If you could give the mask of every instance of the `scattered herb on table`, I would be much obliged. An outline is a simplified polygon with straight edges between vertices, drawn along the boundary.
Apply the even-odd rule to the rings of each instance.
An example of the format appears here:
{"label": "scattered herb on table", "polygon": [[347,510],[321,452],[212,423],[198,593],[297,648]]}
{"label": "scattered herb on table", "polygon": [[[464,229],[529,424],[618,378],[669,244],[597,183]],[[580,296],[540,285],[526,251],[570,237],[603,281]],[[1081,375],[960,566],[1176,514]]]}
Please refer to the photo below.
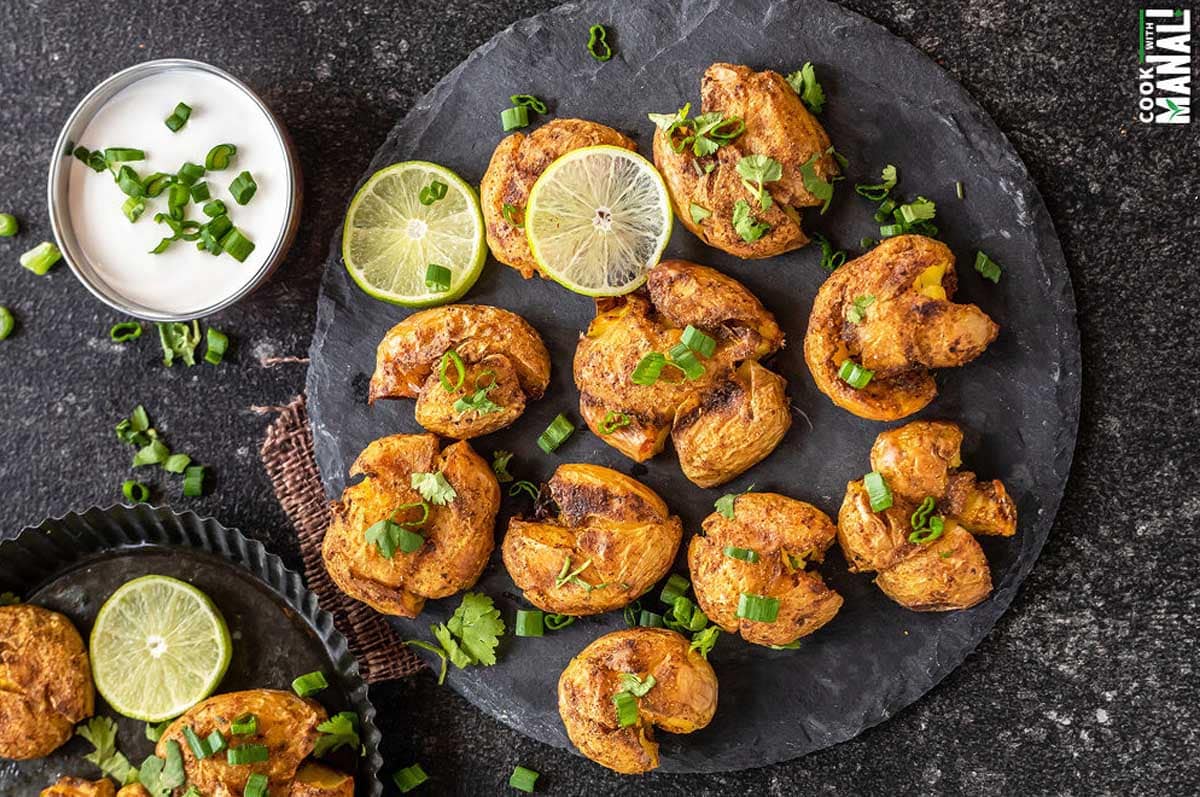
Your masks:
{"label": "scattered herb on table", "polygon": [[787,75],[786,80],[793,89],[800,97],[805,106],[814,114],[818,114],[822,112],[826,99],[825,94],[816,76],[814,65],[810,62],[806,62],[800,69]]}
{"label": "scattered herb on table", "polygon": [[613,58],[614,51],[607,39],[607,29],[602,24],[595,24],[589,27],[587,49],[590,55],[597,61],[603,63]]}
{"label": "scattered herb on table", "polygon": [[94,751],[84,756],[86,760],[96,765],[104,775],[112,778],[121,784],[128,784],[137,781],[137,772],[126,757],[118,750],[116,745],[117,725],[112,718],[96,716],[91,718],[76,728],[76,733],[94,746]]}

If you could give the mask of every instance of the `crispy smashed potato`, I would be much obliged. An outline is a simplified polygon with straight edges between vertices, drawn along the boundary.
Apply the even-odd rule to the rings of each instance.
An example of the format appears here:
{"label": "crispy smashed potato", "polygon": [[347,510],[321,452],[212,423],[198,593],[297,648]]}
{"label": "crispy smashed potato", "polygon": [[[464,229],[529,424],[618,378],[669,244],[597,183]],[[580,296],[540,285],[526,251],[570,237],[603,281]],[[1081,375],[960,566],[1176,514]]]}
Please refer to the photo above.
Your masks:
{"label": "crispy smashed potato", "polygon": [[[530,192],[537,179],[552,162],[568,152],[588,146],[609,145],[636,151],[636,145],[630,138],[602,124],[580,119],[554,119],[527,135],[519,132],[509,135],[497,145],[481,183],[480,195],[489,248],[497,260],[517,270],[527,279],[539,271],[528,244],[523,226],[524,214]],[[506,204],[510,209],[506,217],[505,210]]]}
{"label": "crispy smashed potato", "polygon": [[[351,469],[351,475],[363,474],[365,479],[346,488],[341,499],[331,505],[332,520],[324,540],[322,553],[327,571],[336,585],[349,596],[387,614],[416,618],[427,599],[446,597],[471,587],[478,579],[494,546],[493,531],[500,500],[500,488],[493,470],[464,440],[441,449],[435,434],[416,435],[396,435],[375,440],[361,453]],[[373,524],[386,519],[408,524],[425,538],[425,544],[410,554],[397,548],[390,559],[385,557],[376,543],[367,539],[366,532]],[[445,506],[427,501],[428,517],[420,524],[422,495],[411,485],[412,474],[441,473],[456,495]]]}
{"label": "crispy smashed potato", "polygon": [[[574,362],[574,378],[580,393],[580,412],[590,429],[617,450],[640,463],[660,453],[671,435],[685,475],[701,487],[710,487],[732,479],[766,457],[777,445],[791,424],[784,379],[755,362],[782,348],[785,338],[774,318],[743,285],[713,269],[681,260],[662,261],[649,272],[646,289],[621,297],[597,300],[597,315],[579,341]],[[639,362],[650,353],[669,354],[689,324],[713,338],[717,345],[711,358],[697,357],[705,372],[693,381],[669,366],[654,385],[635,384],[631,378]]]}
{"label": "crispy smashed potato", "polygon": [[79,777],[63,776],[56,782],[40,792],[40,797],[116,797],[117,793],[114,783],[106,777],[92,782]]}
{"label": "crispy smashed potato", "polygon": [[[726,119],[741,119],[746,130],[711,154],[698,157],[690,145],[676,151],[686,133],[677,131],[668,136],[664,128],[656,130],[653,147],[655,163],[665,178],[679,221],[704,242],[736,256],[749,259],[770,257],[804,246],[810,240],[802,228],[798,209],[824,204],[806,188],[800,169],[807,164],[815,177],[828,182],[840,173],[827,134],[783,76],[771,71],[756,72],[748,67],[718,62],[707,69],[701,81],[702,112],[721,112]],[[764,209],[756,190],[747,187],[737,169],[738,162],[747,155],[764,155],[780,163],[782,178],[763,184],[772,199]],[[739,200],[748,203],[754,219],[770,226],[758,240],[746,241],[733,225],[734,209]],[[693,205],[707,213],[693,214]]]}
{"label": "crispy smashed potato", "polygon": [[671,514],[662,499],[645,485],[617,471],[595,465],[567,464],[558,468],[546,487],[558,514],[544,514],[533,519],[512,518],[503,545],[503,559],[510,575],[529,601],[544,611],[579,616],[611,611],[626,606],[669,571],[682,537],[682,520]]}
{"label": "crispy smashed potato", "polygon": [[[652,734],[655,726],[669,733],[688,734],[708,726],[717,708],[718,683],[711,665],[697,652],[690,649],[690,641],[675,631],[657,628],[632,628],[601,636],[573,658],[560,677],[558,687],[559,712],[572,743],[588,758],[620,774],[640,774],[656,768],[659,763],[658,745]],[[637,701],[638,715],[636,724],[620,728],[613,695],[627,688],[622,682],[622,674],[633,675],[644,684],[653,675],[655,684]]]}
{"label": "crispy smashed potato", "polygon": [[[817,387],[837,405],[864,419],[885,421],[896,420],[915,413],[930,403],[938,392],[930,369],[961,366],[978,357],[997,336],[999,328],[978,306],[951,302],[957,284],[953,255],[943,243],[920,235],[903,235],[884,240],[876,248],[835,270],[822,284],[813,305],[805,341],[805,358]],[[874,373],[868,385],[857,389],[838,376],[839,368],[848,358]]]}
{"label": "crispy smashed potato", "polygon": [[300,766],[291,785],[288,797],[354,797],[355,782],[353,776],[309,760]]}
{"label": "crispy smashed potato", "polygon": [[[823,562],[824,552],[834,543],[836,528],[829,517],[812,505],[773,493],[746,493],[734,498],[733,519],[715,511],[703,521],[703,534],[692,537],[687,555],[696,600],[707,616],[727,632],[740,634],[746,641],[765,646],[783,646],[809,635],[834,618],[844,599],[825,585],[819,573],[806,569],[809,564]],[[736,616],[742,593],[775,598],[780,602],[775,622],[760,622]],[[753,552],[753,561],[736,558],[726,553],[727,546]]]}
{"label": "crispy smashed potato", "polygon": [[[1011,536],[1016,533],[1016,507],[1001,481],[979,482],[973,473],[959,470],[962,430],[954,423],[939,421],[917,421],[879,434],[871,452],[871,468],[880,474],[892,492],[893,506],[878,513],[871,509],[869,496],[862,480],[850,482],[839,514],[838,539],[852,572],[877,572],[876,582],[887,595],[905,607],[917,611],[944,611],[968,608],[987,598],[992,588],[989,564],[973,534]],[[943,519],[944,531],[924,542],[910,541],[913,514],[926,498],[935,499],[934,517]]]}
{"label": "crispy smashed potato", "polygon": [[139,783],[132,783],[121,787],[117,792],[116,797],[151,797],[149,791]]}
{"label": "crispy smashed potato", "polygon": [[[377,366],[370,383],[369,402],[380,399],[417,398],[415,420],[431,432],[457,439],[466,439],[494,432],[511,424],[523,413],[527,400],[541,398],[549,383],[550,357],[537,331],[519,315],[503,309],[484,305],[455,304],[417,312],[390,329],[377,348]],[[463,365],[462,380],[454,361],[446,360],[445,376],[451,389],[443,382],[443,359],[448,352],[456,353]]]}
{"label": "crispy smashed potato", "polygon": [[79,633],[64,615],[30,604],[0,605],[0,758],[28,759],[46,756],[71,738],[75,725],[93,714],[95,695],[87,653]]}

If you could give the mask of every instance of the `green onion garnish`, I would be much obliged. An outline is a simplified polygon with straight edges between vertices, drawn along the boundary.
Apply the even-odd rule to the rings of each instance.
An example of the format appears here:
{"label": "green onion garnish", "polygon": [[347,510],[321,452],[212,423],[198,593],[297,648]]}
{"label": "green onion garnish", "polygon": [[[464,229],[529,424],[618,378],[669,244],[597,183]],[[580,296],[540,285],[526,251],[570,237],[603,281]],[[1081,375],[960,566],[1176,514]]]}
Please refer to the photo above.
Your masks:
{"label": "green onion garnish", "polygon": [[15,326],[15,320],[10,310],[6,307],[0,306],[0,342],[10,336]]}
{"label": "green onion garnish", "polygon": [[149,254],[160,254],[166,251],[169,247],[177,238],[172,237],[170,238],[163,238],[153,249],[149,250]]}
{"label": "green onion garnish", "polygon": [[530,498],[536,502],[540,496],[540,488],[532,482],[525,480],[521,480],[514,483],[509,489],[509,497],[515,497],[523,493],[527,494]]}
{"label": "green onion garnish", "polygon": [[144,212],[146,207],[144,200],[140,197],[129,196],[122,205],[122,212],[131,223],[136,222]]}
{"label": "green onion garnish", "polygon": [[622,428],[631,424],[632,420],[628,414],[608,410],[599,427],[600,434],[607,435],[614,433],[617,429]]}
{"label": "green onion garnish", "polygon": [[561,412],[540,436],[537,441],[538,446],[547,454],[552,453],[566,441],[575,430],[574,424],[564,416]]}
{"label": "green onion garnish", "polygon": [[887,225],[881,225],[879,229],[881,238],[887,238],[903,234],[908,231],[904,225],[896,224],[889,224]]}
{"label": "green onion garnish", "polygon": [[619,727],[628,727],[636,724],[638,720],[638,712],[637,699],[629,692],[622,691],[617,693],[612,696],[612,700],[616,708]]}
{"label": "green onion garnish", "polygon": [[214,218],[227,214],[227,208],[222,200],[212,200],[203,205],[202,210],[205,215]]}
{"label": "green onion garnish", "polygon": [[260,744],[246,744],[229,748],[227,752],[227,762],[231,765],[245,765],[264,762],[269,759],[269,750],[267,746]]}
{"label": "green onion garnish", "polygon": [[235,735],[250,735],[257,732],[257,716],[251,713],[246,713],[234,719],[231,723],[230,728],[230,732]]}
{"label": "green onion garnish", "polygon": [[944,529],[944,518],[935,516],[928,518],[928,526],[911,532],[908,538],[909,542],[915,544],[927,544],[936,540],[942,536]]}
{"label": "green onion garnish", "polygon": [[176,181],[190,187],[203,177],[206,171],[203,166],[189,162],[185,162],[178,171],[176,177]]}
{"label": "green onion garnish", "polygon": [[964,189],[962,181],[956,181],[955,185],[956,189],[956,196],[958,200],[964,200]]}
{"label": "green onion garnish", "polygon": [[860,248],[865,250],[874,247],[878,242],[873,238],[868,237],[864,237],[859,241]]}
{"label": "green onion garnish", "polygon": [[981,251],[977,251],[974,267],[977,272],[987,279],[994,283],[998,283],[1002,271],[1000,265],[994,261]]}
{"label": "green onion garnish", "polygon": [[215,145],[208,153],[205,159],[205,166],[207,170],[222,170],[228,167],[230,161],[237,151],[236,146],[226,143]]}
{"label": "green onion garnish", "polygon": [[635,600],[624,608],[623,614],[627,627],[636,627],[638,624],[638,617],[642,609],[639,601]]}
{"label": "green onion garnish", "polygon": [[700,364],[692,350],[682,342],[672,347],[670,351],[671,363],[683,371],[688,380],[694,381],[703,376],[705,372],[704,366]]}
{"label": "green onion garnish", "polygon": [[845,319],[850,322],[856,324],[862,323],[866,317],[866,309],[876,302],[875,296],[870,294],[856,296],[850,305],[846,306],[844,312]]}
{"label": "green onion garnish", "polygon": [[514,227],[523,228],[523,223],[516,218],[521,209],[509,203],[503,203],[502,208],[502,215],[506,223]]}
{"label": "green onion garnish", "polygon": [[293,691],[300,697],[308,697],[319,692],[328,687],[328,683],[322,671],[317,670],[303,675],[293,680],[292,685]]}
{"label": "green onion garnish", "polygon": [[509,783],[511,787],[523,792],[530,793],[534,791],[535,785],[540,773],[522,766],[516,766],[510,778]]}
{"label": "green onion garnish", "polygon": [[199,203],[208,201],[211,196],[207,182],[202,182],[192,185],[190,191],[190,195],[192,202]]}
{"label": "green onion garnish", "polygon": [[394,773],[392,779],[401,793],[407,793],[428,780],[428,776],[419,764],[413,764]]}
{"label": "green onion garnish", "polygon": [[894,199],[889,197],[882,202],[874,215],[875,222],[883,222],[892,214],[897,205]]}
{"label": "green onion garnish", "polygon": [[207,227],[208,232],[219,241],[233,228],[232,223],[228,216],[223,213],[212,218]]}
{"label": "green onion garnish", "polygon": [[267,797],[268,793],[269,781],[267,776],[262,773],[252,773],[247,779],[243,788],[243,797]]}
{"label": "green onion garnish", "polygon": [[873,371],[864,368],[848,358],[841,363],[838,372],[838,377],[855,389],[861,389],[866,387],[870,382],[874,375]]}
{"label": "green onion garnish", "polygon": [[748,593],[741,593],[736,612],[736,617],[757,622],[771,623],[776,620],[779,607],[779,600],[773,597],[756,595]]}
{"label": "green onion garnish", "polygon": [[631,376],[631,381],[639,385],[650,386],[656,384],[663,368],[666,364],[666,358],[662,353],[652,352],[643,357],[638,363]]}
{"label": "green onion garnish", "polygon": [[428,206],[444,198],[448,189],[447,185],[437,180],[433,180],[429,186],[423,187],[419,193],[419,202],[423,205]]}
{"label": "green onion garnish", "polygon": [[144,150],[128,148],[107,148],[103,151],[106,163],[110,165],[118,162],[137,161],[145,160],[145,155]]}
{"label": "green onion garnish", "polygon": [[19,230],[19,225],[16,218],[12,214],[4,213],[0,213],[0,237],[12,237],[16,235]]}
{"label": "green onion garnish", "polygon": [[150,493],[149,488],[143,483],[133,480],[125,480],[122,485],[122,493],[127,500],[135,504],[145,502],[149,499]]}
{"label": "green onion garnish", "polygon": [[836,250],[831,242],[824,236],[814,231],[811,235],[812,239],[818,242],[821,247],[822,253],[820,263],[821,268],[831,272],[835,270],[845,263],[848,254],[843,250]]}
{"label": "green onion garnish", "polygon": [[229,187],[229,191],[235,200],[239,205],[246,205],[253,197],[257,189],[257,185],[249,171],[243,171],[233,180]]}
{"label": "green onion garnish", "polygon": [[143,328],[140,322],[123,322],[113,325],[110,329],[110,338],[113,342],[124,343],[139,338],[143,332]]}
{"label": "green onion garnish", "polygon": [[225,750],[227,746],[227,741],[225,737],[219,729],[214,729],[205,740],[206,745],[211,755],[215,755]]}
{"label": "green onion garnish", "polygon": [[142,179],[143,195],[150,198],[155,198],[162,194],[169,184],[174,183],[174,176],[160,172],[156,172]]}
{"label": "green onion garnish", "polygon": [[664,627],[663,619],[660,614],[647,610],[642,610],[639,616],[638,625],[644,627]]}
{"label": "green onion garnish", "polygon": [[227,336],[223,333],[211,327],[206,330],[207,346],[205,356],[205,361],[211,364],[216,365],[220,364],[227,350],[229,341]]}
{"label": "green onion garnish", "polygon": [[[223,250],[240,262],[244,262],[256,246],[242,231],[233,226],[220,240],[220,244]],[[217,217],[226,219],[229,217]]]}
{"label": "green onion garnish", "polygon": [[576,618],[573,616],[561,614],[548,614],[544,616],[544,624],[546,629],[556,631],[566,627],[574,623]]}
{"label": "green onion garnish", "polygon": [[743,548],[730,545],[723,548],[724,554],[733,558],[752,563],[757,563],[760,557],[755,550]]}
{"label": "green onion garnish", "polygon": [[132,467],[137,467],[160,464],[166,461],[170,454],[169,450],[163,442],[157,439],[152,439],[151,441],[136,452],[132,461]]}
{"label": "green onion garnish", "polygon": [[[462,387],[466,377],[465,365],[460,355],[453,349],[443,354],[439,366],[439,380],[445,392],[454,392]],[[456,378],[452,381],[447,374],[451,366],[455,368]]]}
{"label": "green onion garnish", "polygon": [[684,329],[681,338],[682,343],[695,353],[705,358],[711,358],[715,352],[716,342],[712,337],[690,325]]}
{"label": "green onion garnish", "polygon": [[183,730],[183,734],[188,745],[194,757],[201,760],[208,757],[211,753],[204,740],[199,737],[190,726],[184,726]]}
{"label": "green onion garnish", "polygon": [[665,584],[660,593],[660,600],[666,604],[674,604],[675,600],[685,594],[690,586],[690,582],[684,577],[678,574],[672,574]]}
{"label": "green onion garnish", "polygon": [[143,196],[144,192],[140,178],[134,169],[128,166],[121,166],[115,177],[116,182],[121,191],[128,196],[133,197],[139,197]]}
{"label": "green onion garnish", "polygon": [[167,458],[163,464],[164,470],[171,473],[182,474],[190,464],[191,460],[190,456],[185,454],[172,454]]}
{"label": "green onion garnish", "polygon": [[202,495],[205,470],[204,466],[190,466],[185,471],[182,491],[185,497],[198,497]]}
{"label": "green onion garnish", "polygon": [[[883,167],[880,184],[856,184],[855,189],[856,193],[868,199],[875,201],[885,200],[891,190],[896,184],[898,180],[897,168],[893,165],[889,164]],[[883,219],[875,219],[879,222]]]}
{"label": "green onion garnish", "polygon": [[864,476],[863,483],[868,493],[870,506],[873,512],[882,512],[893,505],[893,495],[883,476],[875,470]]}
{"label": "green onion garnish", "polygon": [[[181,183],[174,183],[169,186],[167,197],[168,218],[178,222],[183,222],[186,207],[190,201],[189,187]],[[174,231],[179,234],[180,230],[173,227]],[[156,214],[157,221],[161,214]]]}
{"label": "green onion garnish", "polygon": [[611,59],[614,53],[611,47],[607,41],[607,32],[605,27],[599,24],[595,24],[589,27],[589,35],[587,45],[588,52],[597,62],[605,62]]}
{"label": "green onion garnish", "polygon": [[516,636],[523,637],[542,637],[544,634],[544,613],[540,610],[518,610],[516,616]]}
{"label": "green onion garnish", "polygon": [[502,128],[504,132],[527,127],[529,123],[528,108],[525,106],[514,106],[505,109],[501,113],[501,120]]}
{"label": "green onion garnish", "polygon": [[913,513],[910,518],[910,523],[911,527],[914,531],[926,527],[931,516],[936,507],[936,499],[932,496],[927,496]]}
{"label": "green onion garnish", "polygon": [[169,116],[164,120],[167,127],[173,132],[178,132],[186,123],[190,117],[191,107],[180,101]]}
{"label": "green onion garnish", "polygon": [[425,286],[432,291],[439,293],[449,291],[452,280],[452,270],[441,265],[431,263],[427,267],[425,277]]}
{"label": "green onion garnish", "polygon": [[531,109],[538,114],[545,114],[549,111],[547,105],[541,100],[535,96],[530,94],[510,95],[510,102],[515,106],[525,106]]}

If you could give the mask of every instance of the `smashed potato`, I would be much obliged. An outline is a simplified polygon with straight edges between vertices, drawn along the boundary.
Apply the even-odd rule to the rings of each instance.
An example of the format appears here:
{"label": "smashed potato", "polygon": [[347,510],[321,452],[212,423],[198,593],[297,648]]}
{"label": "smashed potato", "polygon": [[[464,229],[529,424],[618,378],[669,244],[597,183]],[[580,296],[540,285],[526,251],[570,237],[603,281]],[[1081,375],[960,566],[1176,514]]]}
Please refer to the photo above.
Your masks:
{"label": "smashed potato", "polygon": [[[427,599],[446,597],[473,586],[479,577],[494,546],[493,531],[500,500],[500,488],[492,468],[463,440],[440,450],[439,438],[431,434],[390,436],[371,442],[351,467],[351,475],[365,474],[365,479],[346,488],[340,500],[331,505],[332,520],[323,542],[322,555],[331,579],[344,593],[386,614],[416,618]],[[397,547],[388,559],[376,542],[368,539],[367,531],[378,522],[389,519],[419,533],[426,541],[416,550],[407,554]],[[445,504],[424,500],[412,483],[413,474],[440,474],[454,494]],[[420,522],[426,507],[429,514]]]}
{"label": "smashed potato", "polygon": [[94,781],[68,776],[63,776],[53,784],[40,792],[40,797],[118,797],[114,782],[107,778],[102,778]]}
{"label": "smashed potato", "polygon": [[[719,690],[715,673],[704,657],[690,648],[690,641],[677,632],[659,628],[634,628],[610,633],[595,640],[571,660],[558,681],[558,708],[571,742],[588,758],[620,774],[640,774],[656,768],[659,763],[658,745],[653,736],[654,726],[671,733],[684,734],[703,729],[714,718]],[[625,691],[631,675],[644,686],[653,675],[653,685],[637,701],[636,723],[621,728],[613,698],[617,692]]]}
{"label": "smashed potato", "polygon": [[541,398],[549,383],[550,357],[538,332],[520,316],[504,309],[482,305],[454,304],[418,312],[391,328],[378,346],[376,368],[370,383],[369,402],[380,399],[417,398],[415,417],[420,426],[445,437],[466,439],[494,432],[511,424],[523,413],[527,401]]}
{"label": "smashed potato", "polygon": [[[887,595],[905,607],[917,611],[943,611],[968,608],[987,598],[992,588],[989,564],[973,534],[1011,536],[1016,533],[1016,507],[1001,481],[979,482],[973,473],[959,470],[962,431],[956,424],[942,421],[917,421],[879,434],[871,450],[871,465],[892,492],[892,506],[880,512],[873,512],[864,480],[850,482],[839,514],[838,538],[851,572],[877,572],[876,582]],[[926,514],[942,524],[942,529],[914,530],[914,513],[929,498],[936,508]]]}
{"label": "smashed potato", "polygon": [[559,467],[546,486],[558,514],[551,516],[545,513],[532,519],[512,518],[502,548],[504,563],[515,584],[532,604],[547,612],[581,616],[623,608],[644,592],[669,571],[682,537],[682,520],[671,514],[662,499],[645,485],[617,471],[595,465],[567,464]]}
{"label": "smashed potato", "polygon": [[[757,72],[745,66],[717,62],[707,69],[701,81],[702,112],[722,114],[731,124],[740,119],[745,131],[710,154],[697,156],[692,146],[680,146],[684,137],[696,129],[692,126],[670,132],[661,125],[656,131],[653,144],[655,164],[665,179],[679,221],[705,243],[736,256],[749,259],[770,257],[804,246],[810,240],[802,228],[798,208],[823,205],[823,201],[805,187],[802,166],[811,170],[810,178],[830,182],[839,172],[828,135],[784,77],[772,71]],[[761,186],[771,195],[765,205],[755,186],[749,187],[738,172],[737,163],[749,155],[767,156],[780,164],[782,176]],[[734,227],[735,209],[739,202],[745,202],[755,221],[768,225],[768,229],[756,240],[748,240]]]}
{"label": "smashed potato", "polygon": [[480,185],[480,195],[489,248],[497,260],[517,270],[527,279],[539,271],[528,244],[523,226],[524,213],[530,192],[537,179],[552,162],[568,152],[588,146],[609,145],[636,151],[636,145],[631,139],[615,130],[599,123],[578,119],[554,119],[527,135],[519,132],[507,136],[497,145]]}
{"label": "smashed potato", "polygon": [[[662,451],[669,435],[673,438],[683,471],[696,484],[708,488],[732,479],[766,457],[783,438],[791,422],[784,380],[756,362],[783,347],[784,336],[774,318],[742,284],[713,269],[683,260],[668,260],[649,270],[646,289],[626,296],[597,300],[597,314],[576,348],[574,378],[580,393],[580,413],[591,430],[607,443],[635,461],[645,461]],[[670,365],[653,385],[637,384],[631,378],[641,359],[652,353],[669,354],[689,324],[714,339],[716,345],[711,357],[696,356],[704,371],[693,381]]]}
{"label": "smashed potato", "polygon": [[[843,603],[842,597],[826,586],[819,573],[806,569],[809,564],[823,562],[824,552],[834,543],[836,528],[829,517],[812,505],[773,493],[746,493],[733,498],[732,519],[716,511],[703,521],[703,534],[692,537],[687,555],[696,602],[710,619],[729,633],[739,633],[746,641],[765,646],[784,646],[808,635],[833,619]],[[737,616],[739,601],[742,593],[777,599],[779,611],[774,622],[760,622]]]}
{"label": "smashed potato", "polygon": [[[817,387],[837,405],[864,419],[885,421],[896,420],[915,413],[930,403],[938,392],[930,369],[961,366],[978,357],[997,336],[999,328],[978,306],[951,302],[957,284],[953,255],[944,243],[918,235],[903,235],[884,240],[871,251],[835,270],[822,284],[813,305],[805,341],[805,358]],[[856,388],[838,376],[840,367],[849,359],[874,374],[864,387]]]}
{"label": "smashed potato", "polygon": [[61,614],[30,604],[0,605],[0,758],[28,759],[46,756],[70,739],[75,725],[93,714],[95,695],[87,653],[79,633],[68,619]]}
{"label": "smashed potato", "polygon": [[354,797],[355,782],[353,776],[309,760],[300,766],[291,785],[288,797]]}

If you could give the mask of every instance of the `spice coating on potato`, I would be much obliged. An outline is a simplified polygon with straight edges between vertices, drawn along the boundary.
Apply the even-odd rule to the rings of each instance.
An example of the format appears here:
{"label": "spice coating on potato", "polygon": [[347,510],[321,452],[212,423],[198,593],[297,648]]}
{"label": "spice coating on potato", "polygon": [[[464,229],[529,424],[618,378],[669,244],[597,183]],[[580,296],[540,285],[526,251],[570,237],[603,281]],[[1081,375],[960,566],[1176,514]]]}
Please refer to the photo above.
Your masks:
{"label": "spice coating on potato", "polygon": [[[782,348],[785,338],[774,318],[743,285],[713,269],[683,260],[668,260],[649,271],[646,289],[626,296],[597,301],[597,313],[577,347],[574,370],[582,417],[594,433],[625,455],[640,462],[657,455],[672,436],[685,474],[700,486],[712,486],[732,479],[771,453],[791,424],[784,380],[756,362]],[[670,366],[653,385],[636,384],[631,378],[641,359],[652,353],[669,354],[689,324],[712,338],[716,345],[712,357],[695,356],[705,372],[692,381]]]}
{"label": "spice coating on potato", "polygon": [[594,465],[568,464],[560,466],[546,486],[558,514],[543,513],[531,519],[512,518],[502,548],[505,567],[528,601],[544,611],[577,616],[601,613],[625,607],[669,571],[682,537],[682,521],[670,513],[664,501],[645,485],[617,471]]}
{"label": "spice coating on potato", "polygon": [[72,738],[75,725],[93,714],[95,695],[87,653],[79,633],[64,615],[30,604],[0,606],[0,758],[27,759],[46,756]]}
{"label": "spice coating on potato", "polygon": [[[365,474],[365,479],[344,489],[341,500],[331,503],[332,520],[323,542],[322,555],[331,578],[341,591],[383,613],[416,618],[428,598],[443,598],[471,587],[479,577],[494,546],[494,524],[500,501],[500,488],[492,468],[464,440],[441,449],[436,435],[392,435],[372,442],[351,467],[351,475]],[[374,542],[368,540],[365,533],[375,523],[389,518],[408,523],[426,542],[412,554],[397,550],[387,559]],[[446,506],[428,502],[428,518],[417,526],[422,513],[419,507],[396,511],[405,504],[419,504],[423,497],[410,483],[413,473],[442,473],[456,495]]]}
{"label": "spice coating on potato", "polygon": [[56,782],[40,792],[40,797],[118,797],[114,783],[106,777],[92,782],[79,777],[63,776]]}
{"label": "spice coating on potato", "polygon": [[[551,359],[540,336],[530,324],[513,312],[485,305],[454,304],[415,313],[390,329],[378,346],[376,368],[370,383],[369,402],[380,399],[417,398],[416,420],[429,431],[459,440],[487,434],[510,425],[523,413],[527,401],[541,398],[549,383]],[[483,409],[472,409],[457,402],[472,402],[480,391],[490,405]],[[444,383],[442,363],[448,352],[456,353],[464,368],[461,377],[452,358],[446,361]]]}
{"label": "spice coating on potato", "polygon": [[[829,517],[812,505],[773,493],[746,493],[734,498],[732,519],[716,511],[703,521],[703,534],[692,537],[687,555],[696,602],[709,618],[729,633],[739,633],[746,641],[765,646],[784,646],[812,633],[833,619],[843,603],[842,597],[825,585],[819,573],[806,569],[809,564],[823,561],[824,553],[834,542],[837,529]],[[775,622],[758,622],[736,616],[742,593],[778,599],[779,607]],[[736,558],[726,553],[727,546],[753,552],[752,561]]]}
{"label": "spice coating on potato", "polygon": [[519,132],[507,136],[497,145],[480,185],[480,195],[489,248],[497,260],[517,270],[527,279],[540,272],[528,244],[523,226],[524,212],[534,183],[552,162],[570,151],[590,146],[609,145],[636,151],[636,144],[628,137],[605,125],[581,119],[554,119],[527,135]]}
{"label": "spice coating on potato", "polygon": [[[871,509],[869,494],[862,480],[850,482],[838,518],[838,540],[852,572],[877,572],[876,582],[884,592],[905,607],[919,611],[943,611],[968,608],[985,599],[991,592],[990,569],[983,551],[972,534],[1011,536],[1016,533],[1016,506],[999,480],[980,483],[972,472],[960,471],[962,431],[956,424],[942,421],[917,421],[879,434],[871,450],[871,468],[880,474],[892,492],[893,506],[878,513]],[[943,534],[923,543],[910,541],[913,532],[912,515],[927,497],[935,501],[934,516],[944,519]]]}
{"label": "spice coating on potato", "polygon": [[[689,640],[675,631],[655,628],[635,628],[610,633],[594,641],[572,659],[558,680],[558,703],[560,715],[572,743],[588,758],[620,774],[640,774],[656,768],[659,763],[658,745],[653,736],[654,726],[671,733],[686,734],[707,727],[717,709],[718,687],[715,672],[703,656],[691,649]],[[623,690],[621,674],[633,674],[644,682],[651,675],[656,681],[643,697],[637,698],[638,716],[636,724],[620,728],[612,695]]]}
{"label": "spice coating on potato", "polygon": [[355,782],[353,776],[308,760],[300,766],[291,785],[288,797],[354,797]]}
{"label": "spice coating on potato", "polygon": [[[835,270],[822,285],[813,304],[805,340],[805,358],[817,387],[837,405],[864,419],[885,421],[896,420],[915,413],[930,403],[938,392],[930,369],[961,366],[978,357],[997,336],[1000,329],[978,306],[951,302],[956,286],[953,254],[943,243],[920,235],[903,235],[884,240],[871,251]],[[866,387],[855,388],[838,376],[839,368],[848,358],[874,373]]]}

